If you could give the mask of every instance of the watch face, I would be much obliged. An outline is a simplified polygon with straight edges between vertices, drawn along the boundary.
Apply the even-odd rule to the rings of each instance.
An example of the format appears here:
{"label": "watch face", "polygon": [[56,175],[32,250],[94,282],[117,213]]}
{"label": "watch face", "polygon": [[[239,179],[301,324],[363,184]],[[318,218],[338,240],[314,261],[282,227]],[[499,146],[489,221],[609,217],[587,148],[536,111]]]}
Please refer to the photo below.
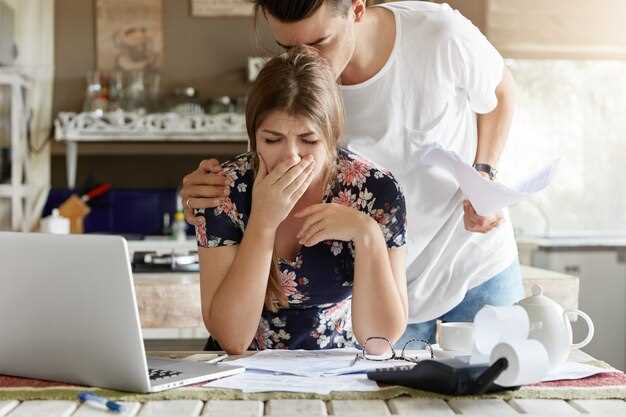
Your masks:
{"label": "watch face", "polygon": [[477,171],[486,173],[492,181],[495,178],[497,171],[492,167],[488,164],[474,164],[473,166]]}

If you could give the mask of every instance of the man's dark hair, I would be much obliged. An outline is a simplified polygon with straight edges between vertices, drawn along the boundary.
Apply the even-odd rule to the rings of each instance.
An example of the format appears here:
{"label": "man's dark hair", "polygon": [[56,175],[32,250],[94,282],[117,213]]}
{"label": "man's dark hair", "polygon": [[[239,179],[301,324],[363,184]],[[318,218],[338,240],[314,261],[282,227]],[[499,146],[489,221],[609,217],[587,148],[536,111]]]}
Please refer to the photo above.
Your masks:
{"label": "man's dark hair", "polygon": [[314,14],[321,6],[325,1],[330,6],[339,14],[345,15],[351,4],[351,0],[253,0],[257,12],[260,10],[270,13],[273,17],[283,22],[296,22],[307,18]]}

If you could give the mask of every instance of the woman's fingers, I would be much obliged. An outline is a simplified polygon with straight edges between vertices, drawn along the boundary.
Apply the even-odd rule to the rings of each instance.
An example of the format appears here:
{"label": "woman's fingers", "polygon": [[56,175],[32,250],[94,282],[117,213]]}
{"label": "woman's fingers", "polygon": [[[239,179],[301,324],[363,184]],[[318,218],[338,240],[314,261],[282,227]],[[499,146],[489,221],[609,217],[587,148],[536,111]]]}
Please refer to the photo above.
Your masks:
{"label": "woman's fingers", "polygon": [[286,190],[290,184],[300,177],[313,162],[312,157],[304,157],[301,161],[290,168],[275,182],[276,186],[282,188],[280,189]]}
{"label": "woman's fingers", "polygon": [[[290,198],[292,202],[296,203],[303,195],[312,183],[314,177],[312,173],[311,173],[303,183],[297,188],[295,190],[291,195]],[[299,217],[297,212],[294,216]]]}
{"label": "woman's fingers", "polygon": [[305,237],[310,234],[309,229],[316,224],[322,221],[326,217],[324,212],[320,211],[306,218],[302,226],[296,236],[297,238],[301,239]]}
{"label": "woman's fingers", "polygon": [[322,231],[326,229],[326,225],[324,219],[321,220],[313,224],[307,228],[307,230],[302,233],[299,239],[299,243],[309,247],[312,240],[312,238]]}
{"label": "woman's fingers", "polygon": [[311,163],[303,170],[301,174],[290,183],[284,190],[292,199],[296,201],[300,198],[302,194],[298,195],[297,191],[301,188],[302,185],[306,183],[307,187],[311,182],[314,170],[314,163]]}
{"label": "woman's fingers", "polygon": [[277,182],[294,166],[299,163],[300,163],[301,159],[299,156],[293,156],[279,163],[271,171],[268,171],[267,177],[271,184],[275,184]]}
{"label": "woman's fingers", "polygon": [[328,230],[328,228],[324,227],[311,236],[303,245],[309,247],[314,246],[319,243],[326,240],[331,240],[332,238]]}

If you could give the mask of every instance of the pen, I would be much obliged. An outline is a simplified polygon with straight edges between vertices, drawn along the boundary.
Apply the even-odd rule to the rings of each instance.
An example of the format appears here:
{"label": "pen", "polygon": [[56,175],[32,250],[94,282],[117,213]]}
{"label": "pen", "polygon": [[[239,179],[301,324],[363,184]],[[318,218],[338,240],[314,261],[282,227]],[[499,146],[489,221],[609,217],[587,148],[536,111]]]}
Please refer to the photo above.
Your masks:
{"label": "pen", "polygon": [[220,362],[225,359],[228,358],[228,355],[226,354],[222,355],[220,355],[212,359],[205,362],[206,363],[214,364]]}
{"label": "pen", "polygon": [[109,400],[103,397],[99,396],[92,392],[85,391],[78,393],[78,399],[82,402],[93,402],[105,406],[109,410],[118,413],[124,411],[123,405],[115,401]]}

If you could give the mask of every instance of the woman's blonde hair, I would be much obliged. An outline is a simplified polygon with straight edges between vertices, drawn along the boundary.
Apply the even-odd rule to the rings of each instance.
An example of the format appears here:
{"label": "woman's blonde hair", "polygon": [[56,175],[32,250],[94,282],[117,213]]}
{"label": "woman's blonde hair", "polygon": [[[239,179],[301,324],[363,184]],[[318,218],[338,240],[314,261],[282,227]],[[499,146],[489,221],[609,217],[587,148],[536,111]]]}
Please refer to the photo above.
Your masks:
{"label": "woman's blonde hair", "polygon": [[[325,60],[311,47],[299,46],[269,60],[258,75],[248,95],[246,110],[246,124],[251,150],[257,154],[256,131],[268,114],[274,111],[281,111],[308,119],[316,128],[323,141],[328,155],[325,179],[326,185],[333,174],[338,142],[341,137],[343,129],[343,106],[332,70]],[[274,249],[264,307],[273,312],[288,305],[287,298],[282,289],[276,249]],[[258,172],[258,155],[255,159],[254,173]]]}

